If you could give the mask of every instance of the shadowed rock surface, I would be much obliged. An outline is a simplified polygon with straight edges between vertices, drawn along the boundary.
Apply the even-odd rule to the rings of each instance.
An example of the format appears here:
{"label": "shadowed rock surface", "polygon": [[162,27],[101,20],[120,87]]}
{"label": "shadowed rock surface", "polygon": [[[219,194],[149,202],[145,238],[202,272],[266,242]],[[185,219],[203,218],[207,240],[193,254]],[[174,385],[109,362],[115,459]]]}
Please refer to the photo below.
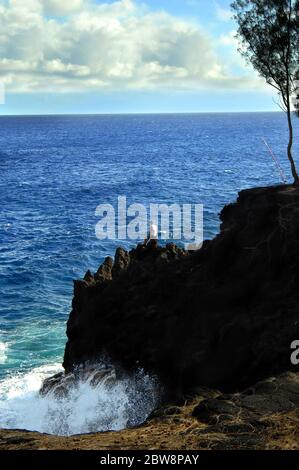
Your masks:
{"label": "shadowed rock surface", "polygon": [[68,340],[63,363],[67,373],[71,373],[78,364],[96,360],[106,353],[112,361],[128,371],[140,366],[157,375],[165,387],[167,400],[172,401],[202,385],[228,391],[241,390],[263,378],[289,370],[297,370],[290,363],[290,343],[299,337],[299,269],[299,189],[293,186],[277,186],[241,191],[236,203],[226,206],[221,213],[221,232],[214,240],[205,242],[201,251],[187,252],[172,244],[163,248],[151,242],[148,246],[141,245],[129,252],[118,248],[114,261],[109,257],[95,274],[87,272],[84,280],[75,282],[73,304],[67,327]]}

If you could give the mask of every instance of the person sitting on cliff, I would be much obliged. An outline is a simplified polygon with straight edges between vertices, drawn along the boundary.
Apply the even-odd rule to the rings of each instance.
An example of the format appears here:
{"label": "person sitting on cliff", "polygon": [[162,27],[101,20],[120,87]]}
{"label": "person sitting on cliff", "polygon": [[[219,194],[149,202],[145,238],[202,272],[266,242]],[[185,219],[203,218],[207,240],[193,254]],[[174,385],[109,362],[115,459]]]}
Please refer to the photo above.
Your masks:
{"label": "person sitting on cliff", "polygon": [[144,241],[144,246],[147,246],[148,243],[151,242],[151,245],[157,246],[158,242],[158,227],[152,220],[150,223],[150,227],[149,232],[147,237]]}

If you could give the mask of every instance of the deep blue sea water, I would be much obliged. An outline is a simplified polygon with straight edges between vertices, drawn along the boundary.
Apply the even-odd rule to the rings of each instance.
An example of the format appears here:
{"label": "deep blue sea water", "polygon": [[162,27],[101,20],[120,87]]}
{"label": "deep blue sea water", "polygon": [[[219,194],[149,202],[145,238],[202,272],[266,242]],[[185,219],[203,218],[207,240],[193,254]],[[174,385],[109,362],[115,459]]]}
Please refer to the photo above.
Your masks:
{"label": "deep blue sea water", "polygon": [[[105,256],[113,254],[118,242],[99,241],[95,235],[95,210],[98,204],[107,202],[116,205],[118,195],[126,195],[129,202],[203,203],[205,208],[204,225],[204,238],[212,238],[219,229],[218,213],[224,204],[234,201],[240,188],[279,183],[279,174],[261,139],[265,137],[279,159],[286,173],[290,177],[286,155],[287,129],[283,113],[255,114],[139,115],[0,117],[0,378],[4,380],[16,373],[29,371],[37,367],[61,362],[65,343],[65,324],[71,308],[73,279],[82,277],[87,269],[96,270]],[[295,131],[299,137],[299,119]],[[294,150],[299,159],[299,146]],[[121,242],[129,247],[133,244]]]}

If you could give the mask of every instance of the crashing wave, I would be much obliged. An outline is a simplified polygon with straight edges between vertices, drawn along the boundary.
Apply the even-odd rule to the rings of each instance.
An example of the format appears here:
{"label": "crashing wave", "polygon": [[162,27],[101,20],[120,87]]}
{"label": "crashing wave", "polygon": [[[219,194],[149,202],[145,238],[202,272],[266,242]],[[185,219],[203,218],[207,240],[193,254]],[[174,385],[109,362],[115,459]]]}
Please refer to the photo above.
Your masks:
{"label": "crashing wave", "polygon": [[[98,364],[90,368],[79,369],[73,374],[64,375],[59,365],[55,364],[34,369],[28,373],[15,375],[0,381],[0,427],[14,429],[19,428],[57,435],[69,435],[112,430],[119,430],[132,426],[142,424],[157,405],[159,398],[159,388],[155,379],[146,374],[142,370],[130,375],[122,374],[119,378],[114,368],[103,364]],[[55,374],[53,378],[47,379],[51,374]]]}

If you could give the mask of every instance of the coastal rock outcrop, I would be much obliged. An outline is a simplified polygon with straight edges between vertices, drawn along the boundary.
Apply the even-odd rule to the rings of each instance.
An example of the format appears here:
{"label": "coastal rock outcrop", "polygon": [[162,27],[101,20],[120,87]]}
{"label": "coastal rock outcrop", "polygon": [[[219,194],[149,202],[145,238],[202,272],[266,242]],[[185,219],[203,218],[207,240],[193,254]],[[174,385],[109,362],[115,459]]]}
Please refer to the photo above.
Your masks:
{"label": "coastal rock outcrop", "polygon": [[78,387],[82,383],[88,384],[92,387],[97,387],[98,383],[105,384],[112,384],[116,382],[117,378],[114,368],[108,365],[102,366],[100,367],[98,363],[96,366],[86,365],[83,367],[76,368],[73,372],[66,374],[62,372],[45,379],[39,392],[41,396],[46,396],[49,394],[55,397],[61,398],[62,397],[67,397],[74,387]]}
{"label": "coastal rock outcrop", "polygon": [[208,386],[226,391],[241,390],[266,377],[299,368],[290,362],[291,342],[299,337],[299,188],[289,185],[278,186],[241,191],[236,203],[226,206],[221,213],[221,230],[216,239],[205,241],[200,251],[188,252],[172,244],[162,247],[155,243],[141,244],[129,252],[118,248],[114,260],[107,258],[96,274],[88,272],[83,280],[75,281],[72,309],[67,326],[68,339],[63,364],[67,373],[71,373],[79,364],[98,361],[104,354],[127,371],[140,367],[158,376],[166,391],[166,400],[173,401],[200,386]]}

